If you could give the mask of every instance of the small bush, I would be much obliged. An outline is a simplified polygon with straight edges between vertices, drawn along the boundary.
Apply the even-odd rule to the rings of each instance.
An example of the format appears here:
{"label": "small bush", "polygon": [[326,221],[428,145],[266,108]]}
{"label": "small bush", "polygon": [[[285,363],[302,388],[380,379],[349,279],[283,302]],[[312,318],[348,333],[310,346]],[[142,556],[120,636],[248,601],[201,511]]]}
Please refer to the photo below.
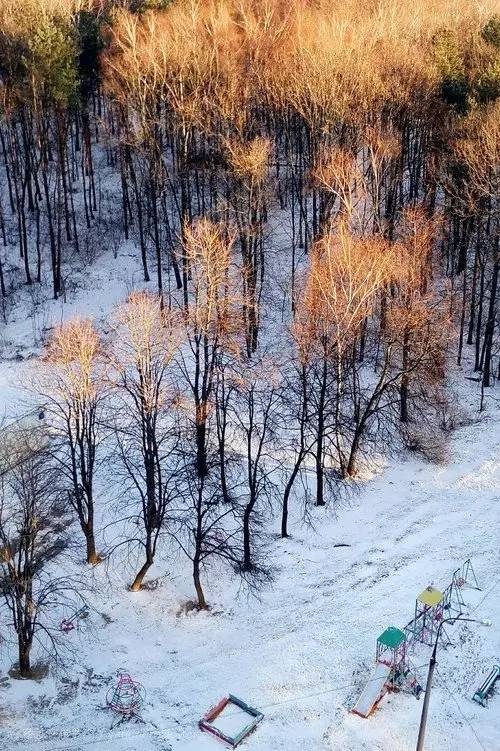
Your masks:
{"label": "small bush", "polygon": [[459,114],[466,115],[470,108],[470,87],[469,83],[465,78],[457,77],[447,77],[442,81],[441,88],[441,95],[443,100],[448,104]]}
{"label": "small bush", "polygon": [[495,15],[491,18],[481,30],[481,34],[484,40],[488,43],[500,49],[500,16]]}
{"label": "small bush", "polygon": [[476,96],[479,102],[486,104],[494,101],[500,97],[500,57],[492,62],[480,77],[476,85]]}
{"label": "small bush", "polygon": [[417,454],[431,464],[441,465],[446,464],[448,457],[448,443],[445,435],[440,431],[431,432],[431,431],[416,431],[408,431],[405,442],[408,450]]}

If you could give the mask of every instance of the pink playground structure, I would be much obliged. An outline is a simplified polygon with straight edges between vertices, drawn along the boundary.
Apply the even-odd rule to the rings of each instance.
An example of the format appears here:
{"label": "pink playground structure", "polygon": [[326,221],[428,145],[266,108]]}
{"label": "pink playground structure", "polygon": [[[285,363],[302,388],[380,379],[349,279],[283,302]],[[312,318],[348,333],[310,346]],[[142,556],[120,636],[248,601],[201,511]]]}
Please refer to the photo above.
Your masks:
{"label": "pink playground structure", "polygon": [[117,684],[109,689],[106,698],[106,708],[111,710],[116,713],[116,717],[111,726],[112,728],[124,721],[133,719],[137,722],[145,722],[139,714],[145,699],[145,689],[140,683],[132,679],[129,673],[121,671],[118,675],[118,680]]}

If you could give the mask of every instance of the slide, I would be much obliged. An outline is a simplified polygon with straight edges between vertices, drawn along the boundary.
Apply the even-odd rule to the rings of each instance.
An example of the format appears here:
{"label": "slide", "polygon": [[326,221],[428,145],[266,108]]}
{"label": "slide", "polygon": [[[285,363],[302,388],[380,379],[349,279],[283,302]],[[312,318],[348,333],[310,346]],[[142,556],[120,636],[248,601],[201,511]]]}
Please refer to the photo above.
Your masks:
{"label": "slide", "polygon": [[486,708],[488,698],[494,688],[496,682],[500,677],[500,666],[494,665],[491,671],[481,685],[476,691],[472,699]]}
{"label": "slide", "polygon": [[385,693],[385,685],[389,678],[392,668],[389,666],[379,662],[376,667],[359,698],[356,704],[351,711],[356,714],[364,718],[368,717]]}

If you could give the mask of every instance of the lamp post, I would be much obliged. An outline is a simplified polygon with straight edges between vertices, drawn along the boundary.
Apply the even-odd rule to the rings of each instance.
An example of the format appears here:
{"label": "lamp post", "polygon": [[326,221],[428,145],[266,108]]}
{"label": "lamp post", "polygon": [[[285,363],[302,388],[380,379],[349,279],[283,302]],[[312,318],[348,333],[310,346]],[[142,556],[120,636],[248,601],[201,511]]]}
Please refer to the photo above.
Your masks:
{"label": "lamp post", "polygon": [[441,630],[445,623],[449,623],[453,624],[458,621],[465,622],[469,622],[481,624],[487,626],[491,626],[491,621],[457,617],[444,618],[440,623],[437,632],[432,654],[430,659],[424,699],[422,710],[416,751],[423,751],[424,747],[424,742],[430,697],[434,672],[436,663],[436,656]]}

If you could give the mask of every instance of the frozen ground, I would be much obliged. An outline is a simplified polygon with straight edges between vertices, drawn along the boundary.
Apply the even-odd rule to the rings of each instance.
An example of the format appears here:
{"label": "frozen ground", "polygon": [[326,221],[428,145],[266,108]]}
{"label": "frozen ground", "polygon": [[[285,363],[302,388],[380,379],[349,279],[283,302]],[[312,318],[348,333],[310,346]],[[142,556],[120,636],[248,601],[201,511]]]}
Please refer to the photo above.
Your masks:
{"label": "frozen ground", "polygon": [[[92,601],[95,610],[81,632],[67,635],[77,651],[65,673],[37,684],[1,679],[0,737],[11,751],[75,751],[88,748],[110,751],[173,749],[185,751],[217,749],[217,741],[198,732],[196,720],[228,690],[264,711],[265,719],[243,746],[256,751],[317,749],[401,751],[414,748],[420,705],[413,697],[401,694],[386,698],[371,719],[364,720],[347,712],[370,670],[377,635],[388,625],[402,625],[411,617],[416,595],[429,583],[443,584],[457,565],[471,555],[482,591],[465,593],[473,616],[492,618],[493,627],[455,625],[452,646],[440,652],[437,681],[432,698],[427,749],[500,749],[500,694],[484,710],[469,699],[483,672],[500,659],[500,581],[499,550],[500,444],[497,421],[492,417],[455,433],[449,465],[439,468],[413,461],[390,467],[334,516],[317,515],[315,531],[296,525],[291,540],[274,542],[275,583],[257,600],[238,593],[223,579],[209,589],[214,608],[211,614],[178,615],[179,607],[190,593],[189,579],[172,581],[164,571],[157,589],[136,594],[125,592],[125,580],[106,578],[104,568],[95,572],[99,595]],[[109,731],[110,716],[98,709],[118,668],[127,668],[147,688],[146,725],[127,725]],[[426,664],[429,654],[424,647],[413,662]]]}
{"label": "frozen ground", "polygon": [[[16,655],[5,642],[0,653],[0,741],[4,751],[211,751],[221,747],[218,741],[198,731],[197,720],[229,691],[265,713],[264,721],[240,748],[250,751],[407,751],[415,748],[421,703],[405,694],[387,696],[368,721],[348,713],[373,668],[376,637],[389,625],[403,626],[412,616],[415,598],[427,584],[445,585],[456,567],[471,556],[482,591],[465,592],[472,617],[492,619],[492,628],[463,624],[449,630],[454,644],[439,653],[438,673],[432,696],[426,751],[500,750],[500,690],[485,710],[470,700],[484,672],[500,660],[500,409],[490,400],[485,418],[453,433],[448,464],[440,468],[414,459],[394,460],[347,503],[333,511],[313,512],[314,530],[295,521],[290,540],[276,538],[276,523],[269,528],[274,583],[261,591],[260,599],[249,597],[226,575],[209,574],[207,592],[214,609],[209,613],[180,615],[182,605],[193,595],[188,566],[175,561],[160,561],[156,573],[158,587],[134,595],[126,590],[128,572],[79,568],[82,579],[94,578],[93,611],[80,630],[65,637],[73,652],[64,669],[38,683],[15,681],[6,674]],[[125,669],[147,689],[144,724],[128,724],[110,730],[111,715],[99,709],[120,668]],[[29,367],[10,362],[0,367],[0,392],[3,411],[10,416],[18,411],[18,391],[12,383],[23,379]],[[16,339],[26,328],[21,319],[7,328],[10,351],[16,352]],[[424,679],[430,650],[421,647],[413,659]],[[124,295],[130,277],[116,281],[119,297]],[[60,314],[55,304],[49,311],[48,320]]]}

